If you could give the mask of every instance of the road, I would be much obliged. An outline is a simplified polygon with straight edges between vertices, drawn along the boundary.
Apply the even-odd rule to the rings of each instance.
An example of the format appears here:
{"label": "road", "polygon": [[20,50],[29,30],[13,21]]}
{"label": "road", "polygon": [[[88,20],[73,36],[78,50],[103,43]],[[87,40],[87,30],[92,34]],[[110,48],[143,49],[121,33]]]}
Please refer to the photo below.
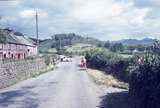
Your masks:
{"label": "road", "polygon": [[58,64],[58,68],[53,71],[49,72],[46,73],[35,78],[33,78],[26,80],[7,88],[0,90],[0,108],[102,108],[104,107],[100,107],[101,99],[100,97],[104,95],[102,91],[93,81],[87,74],[85,71],[79,70],[77,63],[79,62],[78,58],[77,58],[72,61],[74,62],[62,63]]}

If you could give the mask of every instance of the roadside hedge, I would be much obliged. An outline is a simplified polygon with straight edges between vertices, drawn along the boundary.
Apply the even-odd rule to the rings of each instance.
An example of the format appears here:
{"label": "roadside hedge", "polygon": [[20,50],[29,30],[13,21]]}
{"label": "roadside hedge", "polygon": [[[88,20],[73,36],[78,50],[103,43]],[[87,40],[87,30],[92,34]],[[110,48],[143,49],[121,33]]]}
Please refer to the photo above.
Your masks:
{"label": "roadside hedge", "polygon": [[132,107],[135,108],[160,108],[160,56],[153,55],[149,54],[148,54],[144,56],[143,55],[141,62],[138,62],[129,67],[130,73],[132,73],[130,78],[129,85],[129,93],[133,104]]}
{"label": "roadside hedge", "polygon": [[115,53],[113,53],[103,49],[93,48],[95,49],[88,50],[86,53],[86,57],[88,64],[89,67],[99,69],[104,71],[107,73],[111,74],[120,79],[124,81],[129,82],[129,94],[130,98],[131,108],[160,108],[160,55],[146,54],[142,55],[138,55],[131,58],[124,58]]}
{"label": "roadside hedge", "polygon": [[87,51],[86,52],[86,56],[85,56],[87,60],[88,67],[99,69],[104,71],[109,74],[111,74],[118,78],[119,79],[127,82],[129,79],[129,74],[127,70],[127,67],[131,64],[129,63],[133,60],[130,58],[124,58],[115,53],[102,49],[98,48],[94,48],[92,49],[91,49]]}

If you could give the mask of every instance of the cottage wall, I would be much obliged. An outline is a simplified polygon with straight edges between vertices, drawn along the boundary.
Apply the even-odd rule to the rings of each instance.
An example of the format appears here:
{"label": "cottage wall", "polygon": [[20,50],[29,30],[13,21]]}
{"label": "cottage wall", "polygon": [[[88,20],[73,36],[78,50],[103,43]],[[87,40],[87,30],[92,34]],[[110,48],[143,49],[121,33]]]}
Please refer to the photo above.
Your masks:
{"label": "cottage wall", "polygon": [[3,88],[9,86],[13,84],[15,84],[15,83],[20,81],[34,76],[40,74],[46,70],[47,66],[45,62],[45,58],[44,57],[40,57],[38,58],[21,60],[19,61],[20,60],[12,61],[5,61],[2,63],[0,63],[0,88]]}
{"label": "cottage wall", "polygon": [[[2,59],[5,58],[23,59],[28,57],[31,56],[36,56],[37,54],[37,49],[36,45],[33,44],[32,41],[30,41],[20,33],[17,33],[19,34],[21,35],[17,35],[16,31],[15,33],[13,30],[5,29],[2,30],[1,28],[0,33],[1,33],[0,35],[3,35],[0,38],[4,39],[2,40],[1,39],[0,48],[0,56]],[[4,41],[3,41],[5,38],[5,42],[5,43],[3,43]]]}
{"label": "cottage wall", "polygon": [[22,59],[32,56],[36,56],[37,54],[37,47],[35,46],[19,45],[15,44],[0,44],[0,58],[9,58],[18,59]]}
{"label": "cottage wall", "polygon": [[28,56],[33,56],[33,47],[29,46],[27,47],[28,51]]}
{"label": "cottage wall", "polygon": [[27,56],[36,56],[37,54],[37,47],[29,46],[27,47],[28,51]]}

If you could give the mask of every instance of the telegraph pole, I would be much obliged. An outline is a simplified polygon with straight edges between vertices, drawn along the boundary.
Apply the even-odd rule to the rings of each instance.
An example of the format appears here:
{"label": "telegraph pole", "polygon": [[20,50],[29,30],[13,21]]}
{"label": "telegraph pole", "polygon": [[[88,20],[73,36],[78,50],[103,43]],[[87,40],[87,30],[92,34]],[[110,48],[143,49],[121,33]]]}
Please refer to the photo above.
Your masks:
{"label": "telegraph pole", "polygon": [[37,42],[37,46],[39,46],[39,34],[38,21],[38,12],[36,10],[36,34]]}
{"label": "telegraph pole", "polygon": [[60,51],[62,48],[61,41],[61,37],[59,38],[60,40],[59,39],[60,44]]}

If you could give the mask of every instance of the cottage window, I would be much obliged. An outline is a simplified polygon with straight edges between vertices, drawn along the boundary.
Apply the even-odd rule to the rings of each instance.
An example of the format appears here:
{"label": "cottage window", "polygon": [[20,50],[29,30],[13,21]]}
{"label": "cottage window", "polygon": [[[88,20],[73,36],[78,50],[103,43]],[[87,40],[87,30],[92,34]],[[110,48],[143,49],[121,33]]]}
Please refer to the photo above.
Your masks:
{"label": "cottage window", "polygon": [[4,54],[4,58],[6,58],[6,54]]}
{"label": "cottage window", "polygon": [[25,52],[24,54],[24,60],[26,57]]}
{"label": "cottage window", "polygon": [[11,54],[11,57],[14,58],[14,56],[15,55]]}
{"label": "cottage window", "polygon": [[18,53],[18,59],[22,58],[21,57],[20,53],[19,55]]}

